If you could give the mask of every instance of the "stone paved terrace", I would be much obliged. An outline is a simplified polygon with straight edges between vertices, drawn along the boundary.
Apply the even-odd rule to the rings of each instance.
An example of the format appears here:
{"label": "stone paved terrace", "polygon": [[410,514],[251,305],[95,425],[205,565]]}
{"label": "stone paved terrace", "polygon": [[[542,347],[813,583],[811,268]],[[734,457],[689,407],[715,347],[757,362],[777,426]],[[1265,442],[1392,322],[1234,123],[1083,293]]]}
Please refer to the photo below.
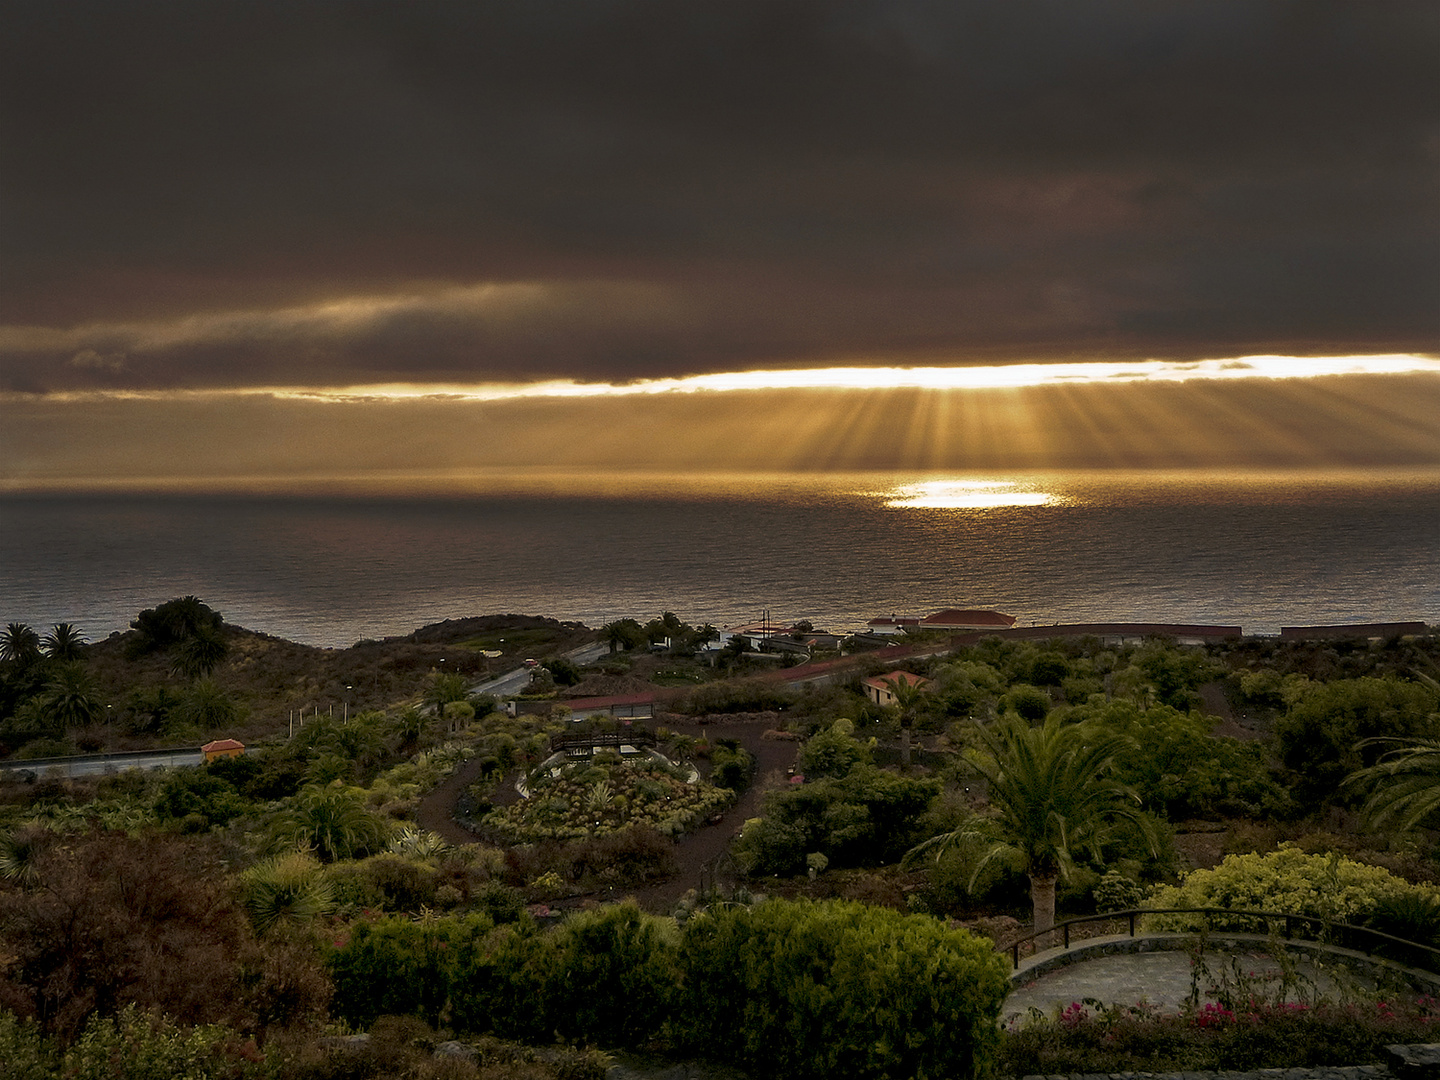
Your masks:
{"label": "stone paved terrace", "polygon": [[[1163,1010],[1178,1009],[1191,991],[1191,962],[1186,947],[1194,935],[1154,934],[1133,938],[1123,935],[1090,939],[1073,944],[1070,949],[1054,948],[1024,959],[1012,976],[1013,991],[1002,1010],[1002,1023],[1025,1018],[1033,1007],[1048,1015],[1089,997],[1108,1005],[1144,1002]],[[1247,1072],[1202,1072],[1087,1074],[1059,1077],[1026,1077],[1022,1080],[1371,1080],[1440,1080],[1440,1046],[1410,1046],[1404,1059],[1391,1056],[1394,1068],[1384,1065],[1254,1070]],[[1374,988],[1376,976],[1392,975],[1410,984],[1416,993],[1435,994],[1440,988],[1440,977],[1380,961],[1350,950],[1324,948],[1308,942],[1285,943],[1296,956],[1296,969],[1324,993],[1338,991],[1337,977],[1361,988]],[[1261,935],[1211,934],[1206,955],[1217,969],[1231,958],[1238,959],[1241,969],[1262,976],[1280,966],[1268,953],[1269,939]],[[1308,961],[1323,952],[1326,962],[1319,971]]]}
{"label": "stone paved terrace", "polygon": [[[1194,940],[1193,934],[1143,934],[1136,937],[1117,935],[1075,942],[1070,949],[1054,948],[1024,959],[1011,977],[1013,990],[1002,1011],[1002,1022],[1025,1017],[1033,1008],[1048,1015],[1071,1004],[1091,997],[1107,1005],[1147,1004],[1162,1010],[1178,1010],[1192,990],[1192,967],[1187,948]],[[1440,976],[1384,962],[1355,951],[1296,940],[1284,943],[1302,980],[1324,996],[1334,997],[1348,989],[1371,991],[1377,987],[1377,979],[1406,987],[1415,994],[1440,995]],[[1270,954],[1271,941],[1263,935],[1227,933],[1209,935],[1205,960],[1212,972],[1235,971],[1264,981],[1276,978],[1281,967]]]}

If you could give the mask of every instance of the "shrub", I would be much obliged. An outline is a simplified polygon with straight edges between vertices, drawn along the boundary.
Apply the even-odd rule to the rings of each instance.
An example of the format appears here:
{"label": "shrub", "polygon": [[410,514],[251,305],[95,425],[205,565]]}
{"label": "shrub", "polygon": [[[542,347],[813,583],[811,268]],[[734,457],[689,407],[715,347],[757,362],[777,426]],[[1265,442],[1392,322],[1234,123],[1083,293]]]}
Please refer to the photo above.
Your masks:
{"label": "shrub", "polygon": [[811,737],[800,750],[800,769],[804,776],[812,780],[824,777],[842,777],[848,775],[855,767],[872,764],[873,740],[862,741],[853,737],[854,723],[846,718],[836,721],[830,728]]}
{"label": "shrub", "polygon": [[92,1016],[112,1017],[126,1004],[163,1011],[178,1023],[229,1023],[248,1030],[310,1017],[328,992],[309,960],[272,942],[257,943],[222,866],[207,845],[154,835],[143,840],[99,833],[46,847],[34,860],[35,889],[0,890],[0,949],[9,961],[0,974],[0,1002],[23,1016],[35,1018],[44,1033],[68,1043]]}
{"label": "shrub", "polygon": [[547,988],[548,1008],[561,1035],[572,1040],[635,1046],[655,1038],[661,1031],[677,989],[677,946],[672,923],[644,914],[633,901],[578,914],[568,919],[557,934],[556,968],[564,974]]}
{"label": "shrub", "polygon": [[363,1028],[382,1015],[413,1015],[437,1026],[455,978],[457,958],[493,927],[488,915],[473,915],[416,922],[397,917],[387,917],[374,922],[360,921],[352,926],[350,938],[337,944],[328,955],[328,964],[335,986],[332,1011],[339,1018]]}
{"label": "shrub", "polygon": [[217,1080],[239,1076],[248,1065],[264,1060],[253,1045],[239,1039],[222,1026],[180,1027],[162,1017],[145,1014],[128,1005],[115,1019],[94,1019],[65,1055],[60,1074],[71,1080]]}
{"label": "shrub", "polygon": [[1002,699],[1002,707],[1017,714],[1022,718],[1033,723],[1044,720],[1052,706],[1052,700],[1047,692],[1037,687],[1026,684],[1016,684]]}
{"label": "shrub", "polygon": [[764,817],[747,821],[735,849],[736,857],[749,874],[792,874],[804,871],[806,854],[821,851],[837,866],[875,865],[896,860],[914,843],[921,818],[939,790],[939,780],[904,777],[869,766],[857,766],[842,778],[827,778],[772,793],[764,801]]}
{"label": "shrub", "polygon": [[1092,891],[1097,912],[1118,911],[1139,907],[1144,898],[1144,889],[1135,881],[1116,870],[1110,870],[1103,874]]}
{"label": "shrub", "polygon": [[[1363,921],[1382,901],[1417,893],[1433,896],[1433,890],[1411,884],[1380,867],[1363,864],[1336,854],[1307,854],[1292,844],[1282,844],[1278,850],[1265,854],[1229,855],[1218,868],[1194,870],[1177,886],[1162,887],[1151,894],[1150,907],[1206,907],[1272,911],[1316,916],[1338,921],[1355,923]],[[1179,915],[1147,916],[1147,926],[1166,929],[1197,929],[1201,923],[1199,917]],[[1234,919],[1212,922],[1217,928],[1255,929],[1257,919]]]}
{"label": "shrub", "polygon": [[243,903],[256,930],[263,934],[282,924],[303,924],[333,910],[335,903],[334,889],[320,864],[311,856],[296,852],[274,858],[249,869],[242,876]]}
{"label": "shrub", "polygon": [[805,903],[770,901],[753,908],[712,909],[687,921],[681,948],[683,984],[674,1028],[681,1045],[762,1073],[797,1077],[977,1077],[988,1071],[998,1039],[995,1021],[1008,989],[1003,962],[988,942],[925,916],[910,916],[851,902]]}
{"label": "shrub", "polygon": [[718,739],[712,751],[710,782],[718,787],[738,791],[748,786],[756,765],[755,756],[733,739]]}

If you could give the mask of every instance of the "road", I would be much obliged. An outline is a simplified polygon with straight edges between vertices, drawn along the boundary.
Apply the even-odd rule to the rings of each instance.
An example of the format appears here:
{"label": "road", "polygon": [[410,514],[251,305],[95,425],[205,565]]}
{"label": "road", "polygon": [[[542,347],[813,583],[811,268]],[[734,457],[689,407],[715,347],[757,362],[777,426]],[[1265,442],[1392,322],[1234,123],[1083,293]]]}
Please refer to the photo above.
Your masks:
{"label": "road", "polygon": [[0,763],[0,772],[12,774],[27,771],[42,777],[53,770],[67,777],[98,775],[130,769],[150,769],[200,765],[204,759],[200,748],[177,748],[165,750],[137,752],[125,752],[36,759]]}
{"label": "road", "polygon": [[[483,694],[499,698],[521,694],[531,681],[531,669],[522,666],[495,678],[478,683],[471,687],[469,692],[471,696]],[[578,666],[583,666],[593,663],[608,652],[608,647],[603,641],[578,647],[561,654]]]}

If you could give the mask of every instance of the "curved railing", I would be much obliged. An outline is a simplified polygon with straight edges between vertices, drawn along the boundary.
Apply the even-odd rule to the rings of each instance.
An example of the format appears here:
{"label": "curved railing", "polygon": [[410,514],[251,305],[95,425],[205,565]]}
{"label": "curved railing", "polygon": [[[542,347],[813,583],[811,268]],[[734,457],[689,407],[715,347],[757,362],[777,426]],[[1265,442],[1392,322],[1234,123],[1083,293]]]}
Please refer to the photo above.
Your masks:
{"label": "curved railing", "polygon": [[[1002,947],[1011,954],[1013,970],[1019,968],[1021,948],[1028,942],[1032,945],[1031,956],[1035,953],[1034,944],[1043,938],[1061,935],[1064,949],[1071,948],[1071,928],[1082,924],[1128,921],[1129,936],[1135,938],[1138,918],[1148,915],[1188,914],[1204,916],[1208,931],[1219,917],[1263,920],[1267,934],[1273,927],[1285,940],[1300,939],[1338,946],[1440,973],[1440,949],[1369,928],[1304,914],[1206,907],[1202,908],[1157,908],[1131,909],[1069,919],[1049,929],[1028,934]],[[1249,932],[1226,927],[1221,932]]]}
{"label": "curved railing", "polygon": [[651,732],[640,727],[630,731],[618,732],[594,731],[588,734],[567,734],[550,738],[550,749],[552,753],[567,749],[579,747],[604,748],[617,748],[623,745],[645,746],[649,747],[657,745],[657,737]]}

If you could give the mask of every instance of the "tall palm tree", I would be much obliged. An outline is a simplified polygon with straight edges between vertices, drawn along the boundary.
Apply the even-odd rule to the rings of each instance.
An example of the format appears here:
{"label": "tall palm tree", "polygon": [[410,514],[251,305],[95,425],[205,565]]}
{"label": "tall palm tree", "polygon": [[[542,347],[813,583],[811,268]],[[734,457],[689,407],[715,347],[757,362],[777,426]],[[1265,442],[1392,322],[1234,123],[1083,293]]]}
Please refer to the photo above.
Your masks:
{"label": "tall palm tree", "polygon": [[81,664],[73,662],[60,665],[47,685],[42,705],[54,722],[64,728],[82,727],[98,721],[103,709],[94,685]]}
{"label": "tall palm tree", "polygon": [[28,624],[11,622],[0,633],[0,660],[15,662],[23,666],[32,662],[40,656],[40,640],[38,634]]}
{"label": "tall palm tree", "polygon": [[73,623],[61,622],[54,625],[51,631],[44,636],[42,648],[46,656],[53,660],[70,661],[79,659],[85,640],[83,633]]}
{"label": "tall palm tree", "polygon": [[899,713],[901,742],[900,752],[901,756],[900,760],[902,767],[908,767],[911,763],[911,738],[915,709],[920,698],[926,691],[925,681],[917,677],[908,679],[902,674],[894,678],[883,679],[882,683],[889,689]]}
{"label": "tall palm tree", "polygon": [[202,626],[181,641],[176,648],[172,660],[173,674],[194,680],[208,676],[228,656],[229,646],[221,630],[216,627]]}
{"label": "tall palm tree", "polygon": [[634,618],[626,618],[605,623],[600,630],[601,639],[609,645],[609,651],[612,655],[620,649],[631,650],[644,636],[644,630]]}
{"label": "tall palm tree", "polygon": [[1064,725],[1054,715],[1036,728],[1016,718],[999,721],[993,729],[979,729],[993,760],[973,763],[989,783],[989,801],[998,814],[991,822],[973,822],[929,840],[908,852],[907,860],[932,852],[938,856],[951,843],[983,844],[985,849],[972,874],[972,883],[989,864],[1000,861],[1029,875],[1035,930],[1040,933],[1054,926],[1056,880],[1068,876],[1078,856],[1095,855],[1121,821],[1135,822],[1154,849],[1152,829],[1134,792],[1110,776],[1114,760],[1127,743],[1123,736],[1096,736],[1079,725]]}

